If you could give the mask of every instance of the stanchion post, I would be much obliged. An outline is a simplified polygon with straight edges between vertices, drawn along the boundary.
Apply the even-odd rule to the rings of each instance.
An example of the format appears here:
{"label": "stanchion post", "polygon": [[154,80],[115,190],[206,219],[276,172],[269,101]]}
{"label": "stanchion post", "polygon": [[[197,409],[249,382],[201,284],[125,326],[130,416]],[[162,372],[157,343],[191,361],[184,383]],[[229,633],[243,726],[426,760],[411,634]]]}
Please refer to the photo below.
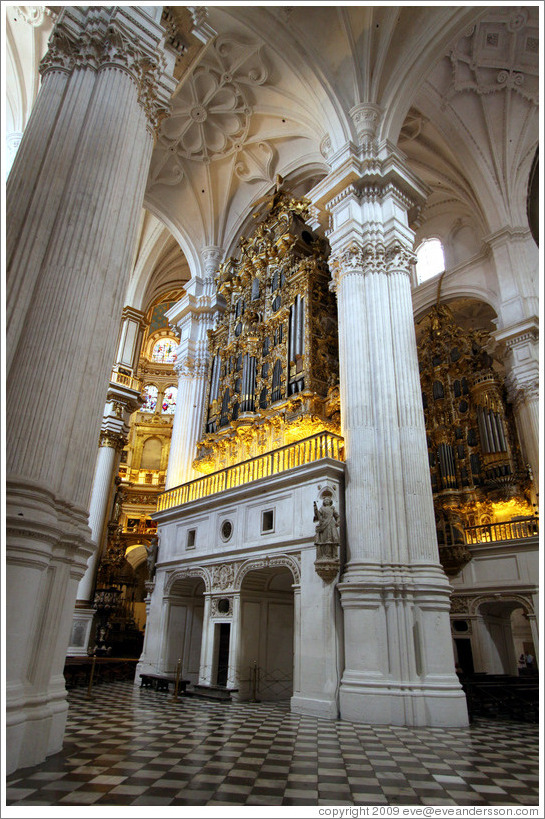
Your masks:
{"label": "stanchion post", "polygon": [[87,697],[91,698],[91,692],[93,683],[93,679],[95,670],[96,658],[96,654],[93,654],[93,658],[92,661],[90,674],[88,687],[87,692]]}
{"label": "stanchion post", "polygon": [[254,661],[253,668],[251,668],[251,675],[252,695],[251,702],[257,702],[257,697],[256,699],[257,691],[257,676],[258,672],[257,665],[257,661]]}
{"label": "stanchion post", "polygon": [[179,682],[181,671],[181,659],[178,659],[176,671],[175,687],[174,690],[173,699],[177,699],[178,698],[178,694]]}

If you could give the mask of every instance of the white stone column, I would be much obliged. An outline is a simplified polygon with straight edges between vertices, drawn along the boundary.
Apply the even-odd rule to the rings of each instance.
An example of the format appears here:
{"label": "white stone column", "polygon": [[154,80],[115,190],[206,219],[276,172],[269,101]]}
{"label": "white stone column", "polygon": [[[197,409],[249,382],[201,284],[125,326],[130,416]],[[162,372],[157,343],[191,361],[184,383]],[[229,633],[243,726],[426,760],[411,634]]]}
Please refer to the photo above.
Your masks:
{"label": "white stone column", "polygon": [[105,436],[101,434],[99,449],[95,471],[89,516],[89,526],[91,530],[91,538],[96,547],[88,560],[86,571],[78,585],[76,604],[72,618],[72,628],[67,651],[68,656],[86,656],[95,612],[92,606],[100,542],[111,496],[113,475],[119,460],[117,453],[119,448],[111,436]]}
{"label": "white stone column", "polygon": [[6,692],[8,771],[37,763],[61,748],[67,707],[62,674],[77,586],[92,548],[87,516],[100,423],[137,228],[160,105],[167,103],[175,83],[163,70],[173,67],[174,57],[167,54],[157,16],[158,7],[63,7],[43,67],[45,97],[40,93],[10,175],[10,194],[7,205],[8,244],[7,291],[10,307],[8,331],[10,354],[7,388],[8,449],[6,454],[7,548],[7,687]]}
{"label": "white stone column", "polygon": [[231,626],[230,634],[229,657],[229,666],[227,683],[227,687],[234,689],[233,699],[238,701],[239,696],[241,671],[240,665],[241,655],[241,603],[240,592],[237,593],[225,595],[230,598],[232,610],[229,619]]}
{"label": "white stone column", "polygon": [[344,613],[345,666],[340,688],[340,713],[343,718],[375,724],[424,725],[467,725],[465,698],[455,674],[449,622],[449,584],[439,562],[425,434],[410,289],[413,237],[406,215],[410,207],[424,199],[425,190],[406,168],[400,155],[386,143],[376,149],[372,145],[341,155],[338,168],[314,189],[313,202],[328,209],[332,217],[330,264],[338,301],[341,415],[346,455],[345,489],[347,565],[339,586]]}
{"label": "white stone column", "polygon": [[[206,396],[209,358],[207,330],[214,328],[225,304],[223,297],[216,295],[213,277],[209,275],[204,278],[193,277],[185,287],[186,292],[179,302],[168,311],[167,316],[170,323],[176,325],[180,333],[180,339],[175,366],[179,381],[166,480],[166,490],[202,476],[191,465],[197,454],[196,445],[203,433],[203,415]],[[214,270],[219,263],[220,251],[215,251]]]}
{"label": "white stone column", "polygon": [[140,683],[140,674],[148,672],[156,673],[163,667],[162,663],[166,650],[168,622],[168,617],[170,602],[165,596],[166,573],[161,569],[157,569],[153,580],[146,583],[148,594],[146,598],[146,625],[144,643],[142,653],[136,668],[135,683]]}
{"label": "white stone column", "polygon": [[211,592],[204,591],[204,606],[202,632],[202,638],[198,685],[208,685],[214,684],[212,677],[214,662],[215,636],[214,620],[210,617],[211,605]]}
{"label": "white stone column", "polygon": [[78,586],[76,605],[73,616],[72,631],[68,647],[68,655],[86,655],[95,611],[92,607],[98,564],[102,555],[107,525],[112,507],[114,491],[114,479],[118,472],[122,449],[126,445],[131,415],[142,405],[141,382],[132,376],[137,366],[144,329],[144,314],[126,306],[123,311],[117,352],[105,405],[89,511],[89,525],[95,550],[87,562],[87,569]]}
{"label": "white stone column", "polygon": [[536,505],[539,492],[539,340],[538,318],[534,316],[529,319],[497,331],[493,335],[496,341],[503,345],[506,353],[504,362],[507,370],[507,385],[509,398],[513,405],[524,459],[531,469]]}
{"label": "white stone column", "polygon": [[[290,709],[296,713],[308,714],[329,719],[336,719],[338,715],[338,687],[341,671],[338,667],[338,658],[341,651],[342,635],[339,631],[341,611],[337,611],[335,583],[324,581],[315,571],[316,547],[301,552],[301,585],[294,588],[294,685]],[[303,646],[304,663],[299,655]]]}

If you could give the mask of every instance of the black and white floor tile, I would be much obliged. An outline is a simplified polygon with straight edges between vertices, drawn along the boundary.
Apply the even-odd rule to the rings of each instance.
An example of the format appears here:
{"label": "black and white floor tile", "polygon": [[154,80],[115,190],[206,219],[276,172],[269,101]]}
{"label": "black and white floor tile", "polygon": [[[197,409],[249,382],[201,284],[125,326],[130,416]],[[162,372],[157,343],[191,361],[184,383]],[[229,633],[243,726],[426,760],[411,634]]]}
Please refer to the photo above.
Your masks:
{"label": "black and white floor tile", "polygon": [[433,806],[531,806],[539,804],[539,726],[505,721],[480,720],[463,729],[434,729],[369,726],[340,721],[334,722],[292,714],[284,703],[223,703],[144,690],[124,681],[96,686],[90,699],[84,689],[69,692],[70,707],[64,749],[38,766],[18,771],[7,778],[6,806],[290,806],[428,805]]}

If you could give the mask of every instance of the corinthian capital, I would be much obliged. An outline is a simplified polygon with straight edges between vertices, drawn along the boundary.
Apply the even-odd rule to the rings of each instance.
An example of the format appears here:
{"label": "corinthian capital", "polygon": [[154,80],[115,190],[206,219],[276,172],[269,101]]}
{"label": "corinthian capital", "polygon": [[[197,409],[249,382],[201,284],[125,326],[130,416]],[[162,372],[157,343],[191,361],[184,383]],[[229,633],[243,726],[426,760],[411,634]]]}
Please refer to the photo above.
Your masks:
{"label": "corinthian capital", "polygon": [[517,373],[511,372],[506,379],[506,384],[508,393],[508,397],[510,401],[517,409],[524,405],[528,404],[535,401],[539,401],[539,382],[537,378],[531,378],[517,377]]}
{"label": "corinthian capital", "polygon": [[174,86],[174,80],[166,74],[166,63],[163,49],[156,35],[154,44],[149,39],[145,43],[139,39],[134,21],[122,17],[123,13],[113,7],[109,9],[91,9],[78,14],[77,9],[68,9],[61,14],[50,39],[48,51],[40,63],[40,72],[43,76],[52,71],[71,73],[77,68],[98,71],[112,68],[123,71],[131,77],[137,89],[138,101],[145,113],[151,127],[156,130],[163,118],[168,115],[170,106],[169,98]]}
{"label": "corinthian capital", "polygon": [[360,242],[352,240],[345,246],[335,250],[329,261],[333,283],[333,288],[337,287],[341,279],[347,275],[361,275],[402,273],[409,275],[415,259],[414,253],[397,239],[387,244],[381,241],[369,242]]}
{"label": "corinthian capital", "polygon": [[208,359],[202,356],[193,358],[189,356],[185,356],[175,362],[174,369],[179,379],[187,378],[194,379],[206,377],[208,369]]}
{"label": "corinthian capital", "polygon": [[110,430],[104,430],[100,432],[99,441],[99,447],[109,447],[118,451],[122,451],[127,442],[127,437],[123,433]]}

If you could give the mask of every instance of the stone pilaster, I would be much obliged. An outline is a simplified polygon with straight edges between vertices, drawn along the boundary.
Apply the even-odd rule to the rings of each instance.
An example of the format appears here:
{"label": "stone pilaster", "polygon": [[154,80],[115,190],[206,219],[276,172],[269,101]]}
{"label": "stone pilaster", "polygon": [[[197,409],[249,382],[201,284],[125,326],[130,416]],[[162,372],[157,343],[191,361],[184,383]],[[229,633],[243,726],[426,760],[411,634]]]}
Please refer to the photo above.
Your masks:
{"label": "stone pilaster", "polygon": [[497,331],[492,335],[504,348],[507,379],[508,396],[514,407],[515,416],[524,458],[531,470],[535,502],[539,493],[539,339],[538,318],[534,316],[529,319]]}
{"label": "stone pilaster", "polygon": [[[167,312],[169,323],[176,325],[180,333],[180,340],[175,367],[179,381],[166,481],[166,489],[180,485],[200,476],[191,466],[196,456],[196,445],[202,434],[204,405],[206,394],[209,357],[207,331],[213,328],[225,306],[223,297],[215,295],[211,271],[205,268],[205,277],[191,279],[186,286],[186,292],[180,301]],[[210,264],[216,270],[220,257],[214,247]]]}
{"label": "stone pilaster", "polygon": [[539,314],[539,255],[537,246],[528,227],[518,227],[507,226],[486,237],[485,240],[490,250],[496,272],[498,287],[498,299],[501,306],[499,311],[498,330],[506,330]]}
{"label": "stone pilaster", "polygon": [[166,104],[176,82],[170,75],[175,56],[166,53],[156,7],[63,7],[42,67],[43,84],[12,169],[7,201],[8,247],[7,282],[9,350],[7,392],[8,449],[6,454],[8,527],[7,587],[9,591],[6,649],[9,669],[6,695],[8,770],[36,764],[61,748],[67,707],[62,673],[77,589],[92,547],[87,518],[97,440],[137,228],[159,109]]}
{"label": "stone pilaster", "polygon": [[369,137],[359,149],[349,147],[334,157],[332,173],[311,192],[314,205],[328,210],[333,225],[329,235],[332,252],[330,266],[338,301],[341,414],[346,455],[346,570],[339,584],[345,624],[345,666],[339,693],[341,716],[355,721],[407,725],[467,725],[465,699],[455,674],[449,622],[449,584],[439,563],[427,453],[410,288],[413,236],[408,226],[408,209],[423,201],[426,191],[406,168],[400,155],[387,143],[377,148]]}

